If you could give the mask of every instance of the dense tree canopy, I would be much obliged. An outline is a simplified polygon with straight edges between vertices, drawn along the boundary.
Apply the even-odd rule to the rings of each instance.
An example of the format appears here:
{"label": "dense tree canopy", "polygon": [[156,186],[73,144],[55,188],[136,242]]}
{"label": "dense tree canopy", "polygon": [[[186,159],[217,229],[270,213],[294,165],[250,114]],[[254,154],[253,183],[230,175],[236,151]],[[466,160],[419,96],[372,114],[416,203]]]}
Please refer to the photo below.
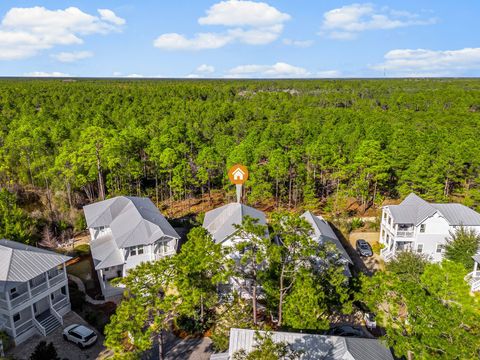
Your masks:
{"label": "dense tree canopy", "polygon": [[480,149],[476,144],[480,134],[480,82],[476,80],[427,80],[399,79],[395,80],[229,81],[161,81],[79,80],[72,82],[57,80],[1,80],[0,88],[0,185],[19,184],[61,191],[67,204],[75,203],[74,194],[82,194],[90,200],[118,194],[147,194],[161,201],[171,197],[180,199],[224,188],[228,166],[240,161],[251,169],[251,177],[247,184],[247,200],[253,202],[273,197],[279,205],[316,205],[320,199],[332,210],[337,210],[339,198],[352,196],[367,207],[386,196],[393,197],[415,191],[429,200],[443,200],[459,194],[468,205],[478,206],[480,201],[479,177]]}
{"label": "dense tree canopy", "polygon": [[[412,354],[413,358],[426,359],[477,359],[480,351],[480,316],[478,298],[469,295],[469,286],[463,279],[466,273],[463,265],[447,260],[434,264],[426,263],[420,256],[415,260],[415,253],[411,255],[400,259],[385,272],[378,272],[371,278],[364,278],[363,291],[359,298],[367,303],[378,315],[378,325],[385,328],[387,342],[393,349],[396,356],[400,357]],[[404,267],[412,267],[420,272],[412,271]]]}

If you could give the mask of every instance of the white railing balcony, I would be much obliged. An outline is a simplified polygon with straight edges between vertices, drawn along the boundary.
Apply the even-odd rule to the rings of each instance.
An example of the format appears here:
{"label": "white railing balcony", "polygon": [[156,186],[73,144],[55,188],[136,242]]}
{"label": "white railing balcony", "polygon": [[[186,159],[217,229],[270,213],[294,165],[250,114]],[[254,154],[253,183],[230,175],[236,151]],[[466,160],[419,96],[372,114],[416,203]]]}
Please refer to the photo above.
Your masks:
{"label": "white railing balcony", "polygon": [[49,282],[50,286],[51,287],[58,284],[59,283],[65,280],[65,276],[63,272],[58,273],[58,274],[51,278],[49,278]]}
{"label": "white railing balcony", "polygon": [[8,304],[7,300],[3,299],[0,299],[0,309],[8,310]]}
{"label": "white railing balcony", "polygon": [[156,253],[154,254],[155,260],[159,260],[168,256],[174,255],[176,250],[172,249],[168,251],[163,253]]}
{"label": "white railing balcony", "polygon": [[46,281],[44,282],[39,284],[34,287],[31,287],[30,291],[32,296],[32,297],[37,295],[41,293],[47,289],[48,287],[48,285]]}
{"label": "white railing balcony", "polygon": [[64,307],[68,305],[68,300],[66,296],[64,297],[63,297],[59,300],[52,304],[54,310],[58,311]]}
{"label": "white railing balcony", "polygon": [[17,337],[18,336],[24,333],[33,327],[32,319],[30,319],[19,325],[15,324],[15,329]]}
{"label": "white railing balcony", "polygon": [[412,230],[397,230],[396,233],[396,237],[405,238],[412,238],[414,235],[414,231]]}
{"label": "white railing balcony", "polygon": [[12,308],[17,306],[29,300],[29,296],[28,292],[25,292],[10,300],[11,306]]}

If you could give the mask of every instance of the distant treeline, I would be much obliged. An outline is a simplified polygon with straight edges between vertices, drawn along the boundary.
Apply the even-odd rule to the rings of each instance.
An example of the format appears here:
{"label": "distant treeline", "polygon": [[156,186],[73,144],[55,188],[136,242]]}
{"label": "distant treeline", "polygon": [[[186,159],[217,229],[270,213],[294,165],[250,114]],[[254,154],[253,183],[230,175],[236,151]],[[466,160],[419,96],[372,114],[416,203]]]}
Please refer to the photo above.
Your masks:
{"label": "distant treeline", "polygon": [[226,173],[230,165],[239,162],[249,167],[251,175],[246,187],[246,198],[249,203],[273,199],[282,206],[318,206],[321,202],[327,210],[338,210],[345,198],[354,197],[365,208],[387,197],[398,197],[414,191],[430,200],[443,201],[456,196],[471,207],[480,205],[480,80],[454,79],[419,80],[407,79],[385,80],[267,80],[256,81],[91,80],[0,80],[0,186],[31,186],[62,194],[67,205],[76,206],[79,194],[91,200],[121,194],[148,195],[161,201],[169,198],[182,199],[226,188],[228,183]]}

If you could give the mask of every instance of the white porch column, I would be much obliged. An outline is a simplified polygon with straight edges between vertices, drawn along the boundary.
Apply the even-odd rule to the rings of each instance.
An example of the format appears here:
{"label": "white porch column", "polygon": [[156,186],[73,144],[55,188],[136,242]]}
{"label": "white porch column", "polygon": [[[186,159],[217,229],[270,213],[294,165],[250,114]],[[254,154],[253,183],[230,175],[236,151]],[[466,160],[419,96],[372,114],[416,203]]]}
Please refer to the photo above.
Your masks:
{"label": "white porch column", "polygon": [[478,267],[478,264],[475,260],[474,262],[474,267],[473,272],[475,273],[477,271]]}

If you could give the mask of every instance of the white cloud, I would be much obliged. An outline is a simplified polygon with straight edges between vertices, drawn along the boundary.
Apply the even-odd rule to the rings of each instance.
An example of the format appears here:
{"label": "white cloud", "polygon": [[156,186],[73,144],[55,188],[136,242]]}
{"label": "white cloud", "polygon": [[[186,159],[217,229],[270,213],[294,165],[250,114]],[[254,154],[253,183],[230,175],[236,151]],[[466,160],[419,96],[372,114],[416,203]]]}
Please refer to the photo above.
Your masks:
{"label": "white cloud", "polygon": [[98,9],[98,13],[100,14],[100,18],[105,21],[114,24],[118,26],[124,25],[126,22],[123,18],[118,17],[112,10],[106,9]]}
{"label": "white cloud", "polygon": [[248,65],[241,65],[233,68],[229,70],[226,76],[227,77],[241,78],[246,77],[270,77],[268,78],[306,77],[311,74],[306,69],[281,62],[278,62],[272,65],[258,65],[254,64]]}
{"label": "white cloud", "polygon": [[187,38],[183,35],[176,33],[168,33],[159,36],[154,42],[155,47],[166,50],[193,50],[216,49],[224,46],[232,40],[230,36],[226,35],[211,33],[204,33],[196,34],[194,38],[190,39]]}
{"label": "white cloud", "polygon": [[48,72],[36,71],[34,72],[24,73],[23,76],[30,77],[70,77],[71,75],[65,73],[59,72]]}
{"label": "white cloud", "polygon": [[62,52],[55,54],[50,55],[57,60],[61,62],[73,62],[84,59],[89,58],[93,56],[93,53],[89,51],[80,51],[76,52]]}
{"label": "white cloud", "polygon": [[195,50],[214,49],[219,48],[231,43],[238,42],[253,45],[260,45],[270,43],[274,41],[279,37],[283,30],[284,22],[290,20],[290,15],[281,12],[275,8],[263,2],[259,2],[235,0],[229,0],[220,2],[211,6],[206,12],[206,16],[198,19],[200,25],[218,25],[226,27],[225,31],[217,32],[202,32],[194,34],[191,38],[178,33],[170,33],[162,34],[154,40],[154,46],[164,50]]}
{"label": "white cloud", "polygon": [[226,0],[213,5],[207,11],[207,16],[198,19],[198,23],[204,25],[244,26],[263,27],[280,24],[290,19],[290,15],[281,12],[275,8],[263,2],[244,1],[236,0]]}
{"label": "white cloud", "polygon": [[342,76],[341,72],[337,70],[326,70],[324,71],[320,71],[314,74],[312,77],[321,78],[338,78]]}
{"label": "white cloud", "polygon": [[28,8],[12,8],[4,16],[0,24],[0,60],[7,60],[28,58],[35,55],[39,52],[60,45],[83,44],[83,36],[94,34],[105,34],[120,30],[119,24],[124,20],[116,16],[112,11],[105,9],[99,10],[100,17],[88,14],[75,7],[70,7],[63,10],[51,10],[39,6]]}
{"label": "white cloud", "polygon": [[480,70],[480,48],[466,48],[457,50],[446,50],[442,51],[423,49],[398,49],[387,52],[384,56],[385,62],[371,66],[372,69],[379,71],[384,71],[390,76],[415,76],[419,77],[432,76],[456,76],[464,74],[467,70]]}
{"label": "white cloud", "polygon": [[215,71],[215,67],[211,65],[205,64],[201,64],[203,65],[198,66],[195,71],[198,73],[202,73],[207,74],[216,72]]}
{"label": "white cloud", "polygon": [[437,22],[434,18],[423,19],[417,14],[413,14],[409,12],[396,10],[385,7],[378,9],[372,4],[367,3],[365,4],[352,4],[330,10],[323,14],[323,21],[320,34],[334,39],[345,40],[355,39],[359,32],[370,30],[384,30],[419,25],[428,25]]}
{"label": "white cloud", "polygon": [[283,44],[285,45],[303,48],[309,47],[313,45],[315,41],[311,40],[294,40],[286,38],[282,40]]}

